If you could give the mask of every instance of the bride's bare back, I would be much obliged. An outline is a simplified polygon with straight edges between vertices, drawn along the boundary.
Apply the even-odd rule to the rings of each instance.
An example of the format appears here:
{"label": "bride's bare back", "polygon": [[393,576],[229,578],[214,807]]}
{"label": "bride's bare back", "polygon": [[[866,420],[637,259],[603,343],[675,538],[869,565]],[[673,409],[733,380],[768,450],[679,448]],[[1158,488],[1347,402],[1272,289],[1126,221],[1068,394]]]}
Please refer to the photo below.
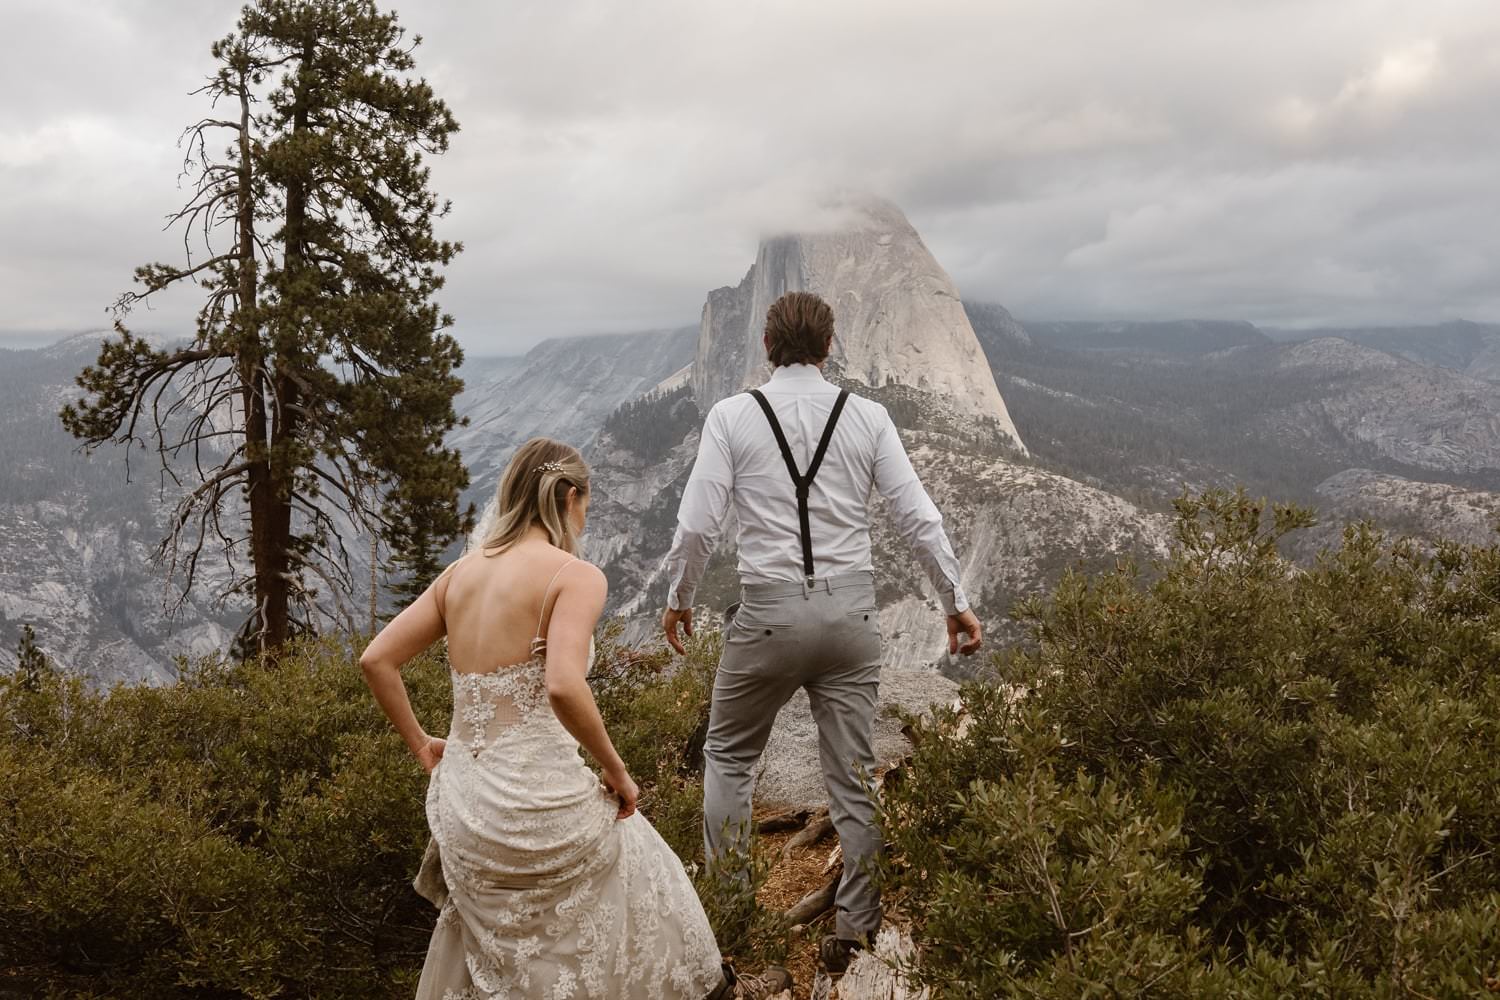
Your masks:
{"label": "bride's bare back", "polygon": [[549,615],[574,576],[581,577],[594,568],[585,564],[572,568],[575,558],[542,540],[527,540],[495,555],[476,550],[455,563],[439,582],[436,594],[446,627],[450,664],[459,673],[481,673],[529,662],[534,656],[533,638],[547,635]]}
{"label": "bride's bare back", "polygon": [[545,693],[558,720],[600,765],[610,786],[621,793],[623,817],[634,810],[635,787],[609,739],[587,683],[592,637],[607,595],[607,583],[600,569],[551,544],[539,528],[492,556],[475,551],[452,565],[374,638],[359,660],[374,695],[425,769],[431,770],[442,756],[444,741],[427,735],[413,714],[399,669],[446,634],[450,667],[459,676],[494,673],[536,663],[545,648]]}

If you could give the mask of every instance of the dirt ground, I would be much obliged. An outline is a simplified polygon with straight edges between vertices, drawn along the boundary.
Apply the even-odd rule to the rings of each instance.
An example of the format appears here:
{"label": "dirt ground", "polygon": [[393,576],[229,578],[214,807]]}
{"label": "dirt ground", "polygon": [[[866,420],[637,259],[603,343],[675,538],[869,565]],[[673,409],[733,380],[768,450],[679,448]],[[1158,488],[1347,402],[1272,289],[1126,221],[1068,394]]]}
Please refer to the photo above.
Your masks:
{"label": "dirt ground", "polygon": [[[757,897],[764,907],[785,911],[823,883],[825,864],[837,838],[830,834],[812,847],[797,852],[793,857],[777,863]],[[816,968],[818,943],[821,937],[833,930],[833,911],[829,910],[793,938],[786,965],[794,979],[793,1000],[808,1000]],[[761,834],[761,843],[779,856],[785,844],[797,831]]]}

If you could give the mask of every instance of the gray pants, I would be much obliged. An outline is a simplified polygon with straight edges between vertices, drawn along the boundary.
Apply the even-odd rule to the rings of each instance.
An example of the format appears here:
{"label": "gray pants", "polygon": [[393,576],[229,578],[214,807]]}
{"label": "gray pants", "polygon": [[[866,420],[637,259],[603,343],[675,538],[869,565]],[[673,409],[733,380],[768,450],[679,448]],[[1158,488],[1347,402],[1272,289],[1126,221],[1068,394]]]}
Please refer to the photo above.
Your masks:
{"label": "gray pants", "polygon": [[745,585],[742,603],[727,631],[723,655],[715,679],[705,751],[705,846],[710,859],[742,839],[750,827],[753,771],[767,743],[777,713],[799,687],[806,689],[819,734],[820,758],[833,822],[843,850],[844,870],[836,898],[838,936],[852,939],[876,931],[881,919],[880,901],[867,866],[882,848],[872,802],[861,783],[861,774],[872,775],[875,763],[872,743],[881,655],[872,573],[859,573],[817,581],[811,589],[799,583]]}

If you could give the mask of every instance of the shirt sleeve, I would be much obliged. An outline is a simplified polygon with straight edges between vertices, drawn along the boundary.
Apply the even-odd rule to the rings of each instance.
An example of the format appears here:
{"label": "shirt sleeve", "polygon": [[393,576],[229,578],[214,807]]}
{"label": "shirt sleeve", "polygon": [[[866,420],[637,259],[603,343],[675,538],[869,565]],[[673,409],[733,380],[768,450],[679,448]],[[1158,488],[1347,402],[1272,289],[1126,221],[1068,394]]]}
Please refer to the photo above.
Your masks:
{"label": "shirt sleeve", "polygon": [[710,412],[701,435],[698,455],[685,487],[679,510],[677,530],[667,560],[669,579],[668,608],[674,610],[691,608],[696,590],[721,534],[733,485],[733,469],[722,410],[716,405]]}
{"label": "shirt sleeve", "polygon": [[888,502],[894,527],[910,547],[937,593],[946,614],[953,615],[969,609],[970,605],[962,587],[959,562],[944,528],[942,516],[919,480],[894,425],[887,414],[877,440],[875,462],[875,486]]}

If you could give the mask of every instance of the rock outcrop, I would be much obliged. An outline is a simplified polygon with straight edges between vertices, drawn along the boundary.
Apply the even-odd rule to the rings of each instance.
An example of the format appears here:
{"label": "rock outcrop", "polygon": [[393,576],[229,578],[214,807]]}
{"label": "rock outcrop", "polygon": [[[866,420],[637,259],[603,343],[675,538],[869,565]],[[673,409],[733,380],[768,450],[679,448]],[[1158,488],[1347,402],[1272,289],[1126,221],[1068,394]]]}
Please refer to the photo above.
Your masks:
{"label": "rock outcrop", "polygon": [[599,433],[607,416],[622,403],[648,392],[683,368],[692,359],[695,330],[691,327],[626,334],[551,339],[538,345],[520,359],[492,360],[473,375],[465,368],[466,387],[455,403],[456,412],[469,419],[468,426],[454,429],[447,442],[461,450],[471,475],[470,497],[482,505],[490,499],[503,469],[517,445],[537,435],[547,435],[585,450]]}
{"label": "rock outcrop", "polygon": [[[175,493],[158,479],[154,456],[136,455],[128,481],[123,449],[103,447],[85,455],[59,422],[58,410],[80,392],[72,383],[79,370],[96,358],[105,331],[79,334],[38,350],[0,351],[0,557],[0,672],[14,666],[16,642],[24,625],[34,626],[39,647],[57,663],[102,683],[166,683],[176,678],[176,657],[199,657],[228,647],[236,617],[197,593],[167,614],[168,586],[153,558]],[[209,554],[201,565],[205,593],[224,580],[221,561]]]}
{"label": "rock outcrop", "polygon": [[932,403],[929,415],[1024,453],[1023,446],[954,285],[899,209],[885,200],[863,198],[850,201],[841,213],[847,223],[834,231],[779,236],[762,241],[756,261],[739,285],[710,291],[703,311],[692,378],[695,397],[703,412],[720,399],[763,381],[767,371],[762,339],[767,308],[787,291],[811,291],[823,297],[834,309],[837,329],[829,368],[850,383],[875,389],[903,387],[925,395]]}
{"label": "rock outcrop", "polygon": [[1500,386],[1443,368],[1427,366],[1340,338],[1324,337],[1289,346],[1279,346],[1261,357],[1236,359],[1234,364],[1270,364],[1289,398],[1283,406],[1270,399],[1262,423],[1268,429],[1291,440],[1302,439],[1313,447],[1338,448],[1356,458],[1360,451],[1419,469],[1455,474],[1493,474],[1500,471]]}
{"label": "rock outcrop", "polygon": [[1493,545],[1500,522],[1500,493],[1464,488],[1445,483],[1423,482],[1366,469],[1350,469],[1331,477],[1317,487],[1325,525],[1320,540],[1331,545],[1342,523],[1367,518],[1397,533],[1426,538],[1439,537],[1474,545]]}

